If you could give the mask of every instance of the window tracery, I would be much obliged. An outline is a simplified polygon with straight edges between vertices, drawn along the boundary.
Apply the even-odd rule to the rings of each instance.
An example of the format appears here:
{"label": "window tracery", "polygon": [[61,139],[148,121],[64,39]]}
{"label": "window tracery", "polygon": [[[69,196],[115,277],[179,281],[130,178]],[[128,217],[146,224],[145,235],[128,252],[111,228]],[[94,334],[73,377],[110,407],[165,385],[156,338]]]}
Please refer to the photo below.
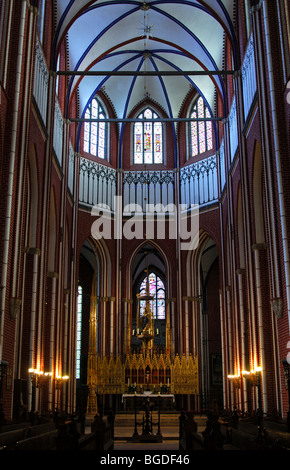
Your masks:
{"label": "window tracery", "polygon": [[100,119],[105,119],[106,115],[104,109],[96,98],[94,98],[88,107],[85,114],[85,119],[92,120],[85,122],[84,133],[84,151],[98,157],[103,159],[107,159],[106,145],[107,135],[107,124],[102,121],[97,121]]}
{"label": "window tracery", "polygon": [[[158,119],[159,116],[152,110],[147,108],[139,114],[138,119],[143,120],[134,124],[134,164],[158,164],[163,163],[163,134],[162,123],[157,121],[152,122],[151,119]],[[145,122],[147,118],[149,122]]]}
{"label": "window tracery", "polygon": [[[154,319],[165,320],[165,287],[163,282],[160,277],[153,272],[151,272],[148,277],[149,283],[149,294],[154,297],[151,301],[151,310],[153,314]],[[147,294],[147,274],[140,285],[139,294]],[[142,317],[145,310],[146,304],[146,300],[140,300],[139,309],[140,307],[140,317]]]}
{"label": "window tracery", "polygon": [[[213,149],[213,130],[211,121],[192,121],[190,124],[190,156],[194,157],[200,154],[204,153]],[[194,119],[208,119],[211,117],[208,109],[202,97],[199,97],[194,104],[191,112],[190,117]]]}

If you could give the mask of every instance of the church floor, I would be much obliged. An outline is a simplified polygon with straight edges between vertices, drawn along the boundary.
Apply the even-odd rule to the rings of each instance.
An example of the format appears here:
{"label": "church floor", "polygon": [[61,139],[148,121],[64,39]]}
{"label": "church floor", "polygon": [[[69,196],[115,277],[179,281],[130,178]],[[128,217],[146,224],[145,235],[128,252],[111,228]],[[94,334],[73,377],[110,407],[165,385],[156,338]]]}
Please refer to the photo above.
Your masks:
{"label": "church floor", "polygon": [[174,450],[178,451],[179,447],[179,442],[177,441],[165,441],[164,439],[162,443],[134,443],[126,441],[120,441],[122,440],[118,441],[114,441],[114,450],[117,451],[127,450],[138,451],[144,451],[148,450],[152,451],[152,452],[161,450],[162,451]]}
{"label": "church floor", "polygon": [[134,420],[132,420],[132,424],[128,424],[124,426],[122,426],[119,419],[119,423],[117,420],[114,432],[115,439],[114,442],[114,450],[147,450],[154,451],[160,450],[164,451],[169,450],[179,450],[179,442],[178,438],[179,428],[177,423],[171,426],[167,424],[162,426],[161,427],[162,438],[163,436],[162,442],[158,443],[136,443],[131,441],[132,435],[134,431]]}
{"label": "church floor", "polygon": [[[114,451],[149,451],[153,453],[156,452],[166,453],[168,451],[179,451],[179,414],[163,415],[161,418],[161,426],[162,442],[158,443],[140,443],[131,441],[134,430],[134,419],[133,415],[116,415],[114,431]],[[198,425],[198,432],[202,432],[205,428],[206,421],[206,417],[197,417]],[[224,450],[234,450],[233,446],[225,446]],[[138,420],[140,423],[140,416]]]}
{"label": "church floor", "polygon": [[[177,413],[162,415],[160,425],[162,437],[162,442],[156,443],[146,443],[134,442],[132,438],[134,431],[134,415],[129,413],[116,415],[114,430],[114,451],[134,451],[147,452],[145,451],[164,453],[168,451],[179,452],[179,414]],[[268,422],[266,421],[264,424],[272,443],[280,441],[288,450],[290,447],[290,436],[286,429],[286,425]],[[253,425],[244,423],[240,423],[239,428],[242,437],[248,436],[252,442],[257,437],[257,427]],[[205,429],[207,416],[194,416],[197,423],[197,431],[200,433]],[[236,447],[236,438],[235,443],[231,444],[225,442],[223,446],[224,451],[240,450],[245,449],[244,445]],[[137,417],[137,422],[142,423],[141,414]],[[138,429],[138,433],[141,433],[142,425]],[[251,445],[251,449],[255,451],[255,447]],[[155,427],[153,434],[158,430]],[[261,450],[259,445],[256,450]],[[156,424],[156,416],[153,420]]]}

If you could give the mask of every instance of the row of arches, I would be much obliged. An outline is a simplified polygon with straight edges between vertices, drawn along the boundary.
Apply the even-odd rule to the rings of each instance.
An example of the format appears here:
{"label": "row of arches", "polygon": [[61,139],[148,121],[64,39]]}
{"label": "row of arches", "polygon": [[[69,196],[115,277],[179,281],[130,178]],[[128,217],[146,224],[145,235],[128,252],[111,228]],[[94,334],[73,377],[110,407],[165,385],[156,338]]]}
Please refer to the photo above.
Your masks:
{"label": "row of arches", "polygon": [[[164,114],[159,111],[153,103],[148,102],[138,112],[132,114],[132,118],[137,120],[131,124],[131,152],[125,151],[124,155],[130,154],[130,165],[158,165],[162,164],[166,165],[166,133],[168,130],[163,122]],[[98,95],[92,99],[86,110],[85,115],[86,122],[83,125],[82,143],[81,150],[92,157],[97,157],[102,160],[106,160],[111,164],[111,143],[112,137],[108,120],[110,115],[101,97]],[[214,131],[212,121],[203,121],[203,119],[210,119],[210,112],[204,100],[200,95],[194,98],[186,112],[187,117],[197,120],[188,123],[186,131],[187,138],[186,153],[186,160],[192,160],[192,158],[201,156],[214,150]],[[172,127],[170,132],[175,132]]]}
{"label": "row of arches", "polygon": [[[255,348],[251,344],[254,325],[249,316],[246,320],[247,285],[239,286],[240,278],[235,272],[236,283],[232,283],[232,249],[225,224],[221,236],[224,240],[225,250],[222,250],[222,244],[218,235],[201,229],[197,249],[187,254],[184,263],[186,269],[181,279],[180,290],[176,288],[180,280],[168,255],[166,246],[152,242],[143,242],[130,252],[124,271],[127,275],[121,282],[125,298],[132,300],[132,304],[126,303],[121,306],[119,322],[119,330],[124,332],[124,345],[138,347],[130,332],[134,329],[138,304],[134,299],[147,271],[162,279],[166,294],[166,299],[171,299],[177,292],[180,303],[172,302],[167,305],[165,316],[169,315],[172,328],[172,344],[176,351],[199,355],[200,384],[203,403],[208,405],[213,396],[220,403],[229,403],[234,399],[231,395],[227,375],[246,359],[248,364],[252,360]],[[256,142],[253,163],[253,193],[252,208],[254,216],[254,228],[253,239],[257,245],[263,245],[265,241],[265,229],[263,195],[263,180],[260,144]],[[235,193],[237,229],[232,234],[236,241],[234,250],[239,273],[248,270],[245,252],[245,223],[241,187]],[[236,290],[232,291],[232,304],[228,303],[227,288],[235,286]],[[259,334],[256,339],[259,351],[263,349]],[[259,305],[255,303],[252,317],[256,318]],[[128,335],[127,328],[130,315],[133,321],[129,324],[131,329]],[[259,292],[260,286],[254,282],[254,288]],[[113,339],[110,352],[113,353],[115,344]],[[236,314],[228,311],[236,308]],[[248,399],[244,398],[245,402],[249,405]]]}
{"label": "row of arches", "polygon": [[[117,357],[127,353],[138,352],[140,345],[134,336],[139,305],[135,297],[138,293],[147,275],[147,270],[159,280],[161,288],[165,293],[165,309],[161,309],[164,314],[164,318],[156,318],[155,326],[159,331],[159,337],[155,338],[154,348],[159,352],[163,352],[165,357],[169,348],[166,342],[166,324],[170,323],[171,328],[170,341],[171,353],[199,354],[206,355],[206,364],[215,363],[215,397],[221,404],[221,369],[216,365],[221,363],[220,356],[220,310],[216,308],[215,301],[219,302],[218,294],[219,284],[219,265],[217,249],[215,244],[205,232],[202,236],[202,242],[198,249],[198,255],[187,262],[191,265],[191,276],[196,284],[195,288],[190,285],[182,292],[184,298],[195,295],[195,301],[182,300],[182,306],[180,311],[177,299],[172,299],[172,295],[176,295],[176,278],[165,248],[153,241],[138,244],[134,252],[130,254],[127,265],[124,269],[126,276],[122,281],[122,301],[120,307],[119,315],[108,302],[104,305],[103,289],[98,291],[97,321],[97,340],[96,344],[97,354],[103,357],[112,355]],[[84,293],[83,304],[83,329],[82,336],[84,343],[82,347],[83,355],[83,378],[81,383],[86,383],[86,373],[87,361],[85,357],[88,346],[88,324],[91,302],[91,288],[95,273],[92,261],[98,254],[98,247],[93,240],[87,240],[83,246],[81,257],[79,279]],[[210,330],[203,322],[204,311],[211,316]],[[94,264],[97,270],[97,279],[103,279],[102,264]],[[212,345],[209,351],[204,350],[205,345],[210,331]],[[210,396],[210,382],[203,391],[204,400]],[[114,324],[115,335],[110,326],[110,321]],[[213,374],[211,366],[208,370],[209,377]],[[200,371],[204,368],[205,364],[201,360]],[[196,280],[194,274],[196,270],[199,273]],[[198,297],[202,302],[195,302]],[[191,263],[199,265],[193,267]],[[199,290],[193,292],[191,288]],[[107,338],[106,345],[103,338]],[[89,262],[90,269],[86,268]],[[88,280],[88,271],[90,275]],[[202,281],[200,276],[202,272]]]}
{"label": "row of arches", "polygon": [[[231,245],[225,234],[226,251],[222,252],[219,237],[208,230],[203,230],[201,225],[198,247],[187,255],[184,261],[185,270],[181,277],[176,273],[165,244],[145,241],[130,248],[123,271],[127,275],[122,279],[119,298],[116,279],[115,251],[111,251],[104,240],[93,240],[89,238],[83,243],[78,259],[77,279],[72,280],[80,284],[82,297],[81,344],[79,384],[85,385],[87,370],[87,355],[89,348],[88,326],[93,284],[96,279],[97,309],[97,350],[100,355],[124,353],[128,347],[134,347],[132,333],[138,305],[134,300],[145,278],[144,273],[147,267],[162,283],[166,304],[163,321],[170,317],[172,347],[179,352],[198,354],[201,383],[201,394],[204,405],[213,395],[221,403],[223,393],[227,396],[228,383],[224,374],[237,364],[237,355],[249,348],[247,342],[240,348],[238,339],[228,343],[224,339],[230,340],[233,325],[220,292],[231,278],[231,255],[227,248]],[[51,331],[51,340],[63,345],[62,330],[64,324],[61,312],[65,315],[66,310],[57,299],[61,292],[57,286],[58,280],[53,273],[57,273],[58,245],[58,223],[57,208],[53,186],[50,193],[50,207],[48,221],[49,230],[47,255],[48,289],[46,311],[55,316],[55,329]],[[27,174],[27,246],[36,247],[39,239],[38,226],[36,222],[39,209],[39,196],[38,173],[34,149],[30,154],[29,170]],[[257,244],[263,244],[265,240],[265,231],[261,150],[257,142],[253,162],[253,210],[255,217],[255,230],[254,239]],[[243,206],[241,188],[236,192],[237,242],[237,258],[241,269],[247,268],[244,244],[245,221],[243,215]],[[73,337],[76,330],[76,315],[77,291],[72,301],[73,309],[70,316],[70,321],[73,326],[70,342],[67,366],[75,370],[76,366],[76,345]],[[62,271],[64,277],[61,285],[65,290],[69,287],[71,279],[69,256],[69,231],[67,228],[64,242],[65,264]],[[65,368],[64,356],[51,352],[46,355],[50,362],[46,367]],[[238,317],[246,299],[244,290],[243,299],[238,307]],[[40,330],[35,327],[32,339],[35,340]],[[31,362],[36,351],[31,348]],[[224,269],[226,273],[226,281],[222,275]],[[53,401],[53,390],[49,399]],[[38,350],[39,359],[43,354]],[[36,325],[40,319],[36,317]]]}

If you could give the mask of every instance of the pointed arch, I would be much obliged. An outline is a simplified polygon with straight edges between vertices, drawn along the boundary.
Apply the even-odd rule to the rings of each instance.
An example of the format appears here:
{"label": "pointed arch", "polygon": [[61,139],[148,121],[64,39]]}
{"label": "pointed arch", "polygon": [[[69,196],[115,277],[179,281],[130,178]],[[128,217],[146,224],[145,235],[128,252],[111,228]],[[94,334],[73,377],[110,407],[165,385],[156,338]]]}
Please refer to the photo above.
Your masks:
{"label": "pointed arch", "polygon": [[140,251],[143,248],[147,245],[152,246],[161,256],[164,264],[165,270],[166,289],[169,297],[172,295],[172,287],[169,281],[171,278],[171,272],[170,263],[166,254],[162,248],[153,240],[144,240],[138,245],[132,253],[128,261],[127,266],[126,290],[126,294],[128,298],[132,298],[132,283],[129,281],[132,279],[133,271],[133,266],[137,255]]}
{"label": "pointed arch", "polygon": [[[165,285],[161,277],[159,277],[154,268],[148,272],[149,290],[151,296],[152,294],[151,308],[153,315],[154,319],[164,320],[166,316],[165,299]],[[138,294],[146,294],[147,275],[148,274],[144,274],[140,285]],[[142,316],[146,305],[146,301],[141,300],[139,304],[139,313],[140,317]]]}
{"label": "pointed arch", "polygon": [[[138,309],[142,307],[137,300],[137,296],[140,292],[140,285],[144,279],[145,275],[144,271],[148,268],[149,272],[160,279],[160,287],[163,287],[164,294],[159,304],[163,303],[161,310],[163,309],[164,317],[162,318],[155,317],[156,325],[160,332],[160,337],[154,339],[154,344],[164,348],[167,342],[173,341],[172,335],[172,331],[174,327],[174,313],[170,304],[170,300],[172,296],[172,280],[170,264],[169,260],[166,254],[155,240],[143,240],[135,249],[128,260],[126,274],[126,297],[133,300],[126,306],[125,313],[125,326],[129,332],[135,327],[134,323],[136,322],[136,328],[138,327],[137,323]],[[131,343],[134,348],[138,346],[135,338],[134,338],[128,337],[127,340],[128,347]],[[154,301],[151,306],[154,314]],[[170,324],[171,332],[167,329]],[[158,300],[156,295],[155,301]]]}
{"label": "pointed arch", "polygon": [[[189,153],[188,158],[195,157],[201,154],[203,154],[214,149],[213,129],[213,125],[211,121],[197,121],[199,122],[194,121],[189,123]],[[193,101],[189,113],[189,118],[210,118],[211,116],[210,112],[203,97],[199,95]]]}
{"label": "pointed arch", "polygon": [[[185,294],[188,298],[195,299],[192,304],[193,314],[193,322],[192,327],[194,332],[193,337],[193,342],[192,346],[194,352],[197,352],[199,340],[198,333],[199,316],[201,311],[202,298],[203,292],[203,281],[201,275],[202,256],[205,251],[211,249],[216,252],[210,264],[213,263],[218,255],[216,244],[206,231],[201,229],[198,234],[199,238],[199,242],[197,248],[194,250],[189,250],[186,262],[186,278],[187,282],[185,290]],[[188,348],[188,332],[187,330],[185,341]]]}
{"label": "pointed arch", "polygon": [[[156,111],[150,106],[146,106],[137,116],[137,120],[133,126],[133,164],[160,164],[164,162],[164,153],[163,149],[164,145],[164,131],[162,123],[157,121],[153,123],[152,121],[146,122],[146,119],[157,119],[160,117]],[[137,122],[139,118],[140,122]]]}
{"label": "pointed arch", "polygon": [[92,120],[97,119],[104,119],[108,117],[107,111],[104,105],[98,96],[95,96],[91,101],[87,107],[85,113],[85,117],[88,121],[84,124],[84,137],[83,148],[84,152],[88,153],[104,160],[108,160],[108,141],[109,137],[108,128],[108,123],[99,121],[95,122]]}
{"label": "pointed arch", "polygon": [[[221,324],[219,300],[219,253],[215,242],[206,231],[200,229],[199,238],[199,244],[196,250],[188,253],[186,278],[187,277],[186,295],[184,303],[184,316],[182,328],[183,332],[183,346],[186,354],[190,353],[194,355],[198,355],[200,368],[200,392],[204,400],[203,406],[208,406],[207,399],[209,395],[210,385],[213,380],[213,356],[222,364],[222,358],[220,352],[220,343],[222,343],[221,330]],[[221,375],[219,372],[220,388],[222,381]]]}
{"label": "pointed arch", "polygon": [[[100,295],[104,297],[111,296],[112,292],[112,286],[110,281],[112,274],[112,263],[110,253],[104,239],[100,236],[99,240],[88,236],[83,245],[89,247],[94,257],[94,259],[99,266],[101,274]],[[92,269],[95,269],[94,261],[92,261]]]}

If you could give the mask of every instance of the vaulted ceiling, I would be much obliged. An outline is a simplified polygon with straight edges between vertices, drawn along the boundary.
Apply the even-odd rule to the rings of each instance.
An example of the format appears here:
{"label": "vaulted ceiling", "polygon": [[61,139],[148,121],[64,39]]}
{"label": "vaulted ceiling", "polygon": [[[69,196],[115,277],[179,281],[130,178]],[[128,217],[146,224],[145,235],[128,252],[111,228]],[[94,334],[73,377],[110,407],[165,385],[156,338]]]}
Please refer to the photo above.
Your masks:
{"label": "vaulted ceiling", "polygon": [[70,102],[75,93],[78,93],[79,105],[79,118],[83,117],[87,105],[98,90],[103,89],[113,105],[117,118],[122,119],[127,118],[136,105],[148,96],[155,102],[159,104],[169,118],[178,118],[182,104],[192,86],[203,96],[213,116],[216,92],[224,98],[224,77],[218,73],[223,70],[224,37],[228,37],[233,49],[234,67],[238,66],[236,42],[233,24],[234,18],[234,2],[230,0],[209,0],[205,1],[189,0],[149,0],[145,3],[140,1],[97,0],[56,0],[56,16],[57,26],[54,41],[54,65],[56,69],[59,48],[62,41],[67,40],[69,78],[66,117],[70,117]]}

